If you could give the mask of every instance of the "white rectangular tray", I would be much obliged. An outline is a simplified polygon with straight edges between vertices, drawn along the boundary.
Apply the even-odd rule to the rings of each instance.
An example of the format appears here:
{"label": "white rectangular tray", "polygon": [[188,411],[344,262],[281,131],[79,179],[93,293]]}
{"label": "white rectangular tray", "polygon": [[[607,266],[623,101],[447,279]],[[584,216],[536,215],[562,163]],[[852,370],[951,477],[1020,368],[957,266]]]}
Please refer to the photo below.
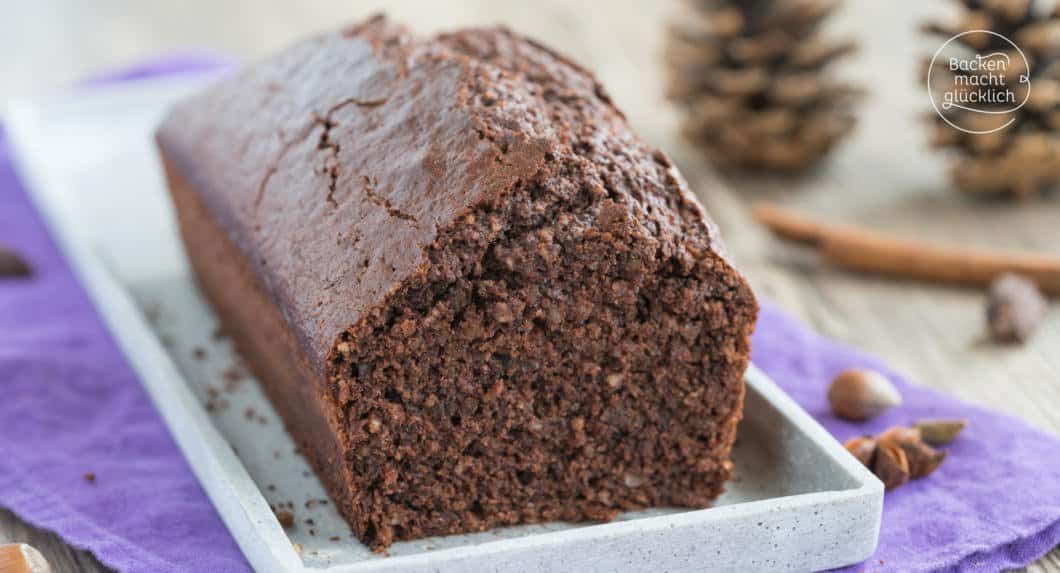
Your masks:
{"label": "white rectangular tray", "polygon": [[[396,543],[386,555],[374,554],[353,537],[291,441],[258,384],[244,374],[229,342],[213,335],[218,320],[195,288],[178,236],[151,137],[153,127],[169,102],[210,80],[201,77],[151,80],[14,103],[6,119],[22,176],[66,254],[137,372],[200,481],[250,562],[262,572],[473,571],[683,571],[814,570],[855,563],[871,555],[876,545],[882,508],[883,485],[754,366],[747,372],[748,396],[734,454],[736,476],[714,508],[701,510],[658,509],[624,514],[607,525],[552,523]],[[271,508],[291,508],[297,527],[284,531]]]}

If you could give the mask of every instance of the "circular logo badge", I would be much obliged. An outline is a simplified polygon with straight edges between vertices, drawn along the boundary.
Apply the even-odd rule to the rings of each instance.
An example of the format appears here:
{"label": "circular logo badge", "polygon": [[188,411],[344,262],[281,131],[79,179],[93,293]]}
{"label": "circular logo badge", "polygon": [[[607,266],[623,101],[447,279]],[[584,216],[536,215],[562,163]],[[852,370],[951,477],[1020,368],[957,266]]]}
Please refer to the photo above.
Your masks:
{"label": "circular logo badge", "polygon": [[928,95],[937,114],[954,129],[971,134],[988,134],[1004,129],[1017,120],[1014,113],[1026,103],[1030,96],[1030,64],[1024,53],[1014,42],[1002,35],[989,30],[969,30],[951,37],[936,51],[928,66],[927,75]]}

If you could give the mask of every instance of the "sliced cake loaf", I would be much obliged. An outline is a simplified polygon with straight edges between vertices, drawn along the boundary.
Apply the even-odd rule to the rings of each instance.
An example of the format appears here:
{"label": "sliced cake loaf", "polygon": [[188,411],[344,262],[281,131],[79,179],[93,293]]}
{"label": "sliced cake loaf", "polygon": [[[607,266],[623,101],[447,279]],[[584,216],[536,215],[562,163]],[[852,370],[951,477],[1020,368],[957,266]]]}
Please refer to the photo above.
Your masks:
{"label": "sliced cake loaf", "polygon": [[733,471],[729,455],[740,415],[756,302],[745,281],[720,253],[718,234],[666,156],[643,144],[591,74],[541,46],[504,30],[469,30],[422,41],[381,17],[348,29],[305,41],[175,106],[158,131],[158,140],[188,251],[200,284],[344,516],[361,539],[377,549],[399,540],[547,520],[606,520],[623,510],[655,506],[707,507]]}

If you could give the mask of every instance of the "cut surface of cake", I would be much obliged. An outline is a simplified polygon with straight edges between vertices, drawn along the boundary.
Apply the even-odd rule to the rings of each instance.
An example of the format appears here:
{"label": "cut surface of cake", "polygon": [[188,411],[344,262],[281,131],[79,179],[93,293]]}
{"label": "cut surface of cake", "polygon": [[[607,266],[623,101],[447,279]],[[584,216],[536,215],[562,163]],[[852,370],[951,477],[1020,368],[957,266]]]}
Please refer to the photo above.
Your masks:
{"label": "cut surface of cake", "polygon": [[610,520],[617,512],[655,506],[706,507],[720,494],[733,469],[729,457],[742,407],[743,379],[757,307],[752,291],[724,257],[716,230],[668,158],[639,140],[593,75],[541,45],[503,29],[466,30],[422,40],[380,16],[346,29],[310,39],[241,71],[174,107],[156,133],[185,244],[199,284],[353,531],[376,550],[396,541],[544,521]]}

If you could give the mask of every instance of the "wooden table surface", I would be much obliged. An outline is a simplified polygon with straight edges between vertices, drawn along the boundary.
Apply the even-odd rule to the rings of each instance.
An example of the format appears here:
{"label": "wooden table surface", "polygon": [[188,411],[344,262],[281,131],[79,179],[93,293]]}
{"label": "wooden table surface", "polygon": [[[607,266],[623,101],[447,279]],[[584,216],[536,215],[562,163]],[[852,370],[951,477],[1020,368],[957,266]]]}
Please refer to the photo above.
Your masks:
{"label": "wooden table surface", "polygon": [[[859,129],[821,168],[796,179],[721,176],[708,169],[675,135],[676,113],[661,97],[664,73],[661,54],[666,22],[680,12],[680,6],[665,2],[633,1],[571,3],[563,0],[424,2],[230,1],[193,0],[177,3],[146,3],[129,0],[48,0],[7,5],[0,27],[0,53],[8,54],[0,81],[0,99],[57,88],[94,71],[189,46],[252,58],[279,48],[298,37],[382,10],[424,32],[467,25],[502,23],[554,46],[595,71],[643,137],[672,154],[721,227],[730,251],[759,293],[813,325],[818,331],[877,355],[914,381],[1021,418],[1046,431],[1060,435],[1060,318],[1054,308],[1037,336],[1024,347],[997,347],[984,339],[983,298],[982,292],[861,277],[834,270],[795,248],[776,242],[749,220],[748,205],[754,198],[778,201],[834,221],[849,221],[910,236],[947,242],[1026,248],[1060,254],[1060,200],[1020,205],[971,201],[950,189],[945,178],[945,158],[927,150],[920,115],[931,108],[917,67],[921,56],[939,47],[916,33],[917,24],[931,15],[946,15],[947,5],[909,0],[886,2],[850,1],[827,25],[828,33],[857,37],[862,51],[836,70],[868,87],[871,93],[861,109]],[[93,556],[71,548],[54,535],[28,526],[9,512],[0,510],[0,541],[27,541],[40,549],[60,571],[103,571]],[[1060,573],[1060,550],[1054,552],[1027,570]]]}

